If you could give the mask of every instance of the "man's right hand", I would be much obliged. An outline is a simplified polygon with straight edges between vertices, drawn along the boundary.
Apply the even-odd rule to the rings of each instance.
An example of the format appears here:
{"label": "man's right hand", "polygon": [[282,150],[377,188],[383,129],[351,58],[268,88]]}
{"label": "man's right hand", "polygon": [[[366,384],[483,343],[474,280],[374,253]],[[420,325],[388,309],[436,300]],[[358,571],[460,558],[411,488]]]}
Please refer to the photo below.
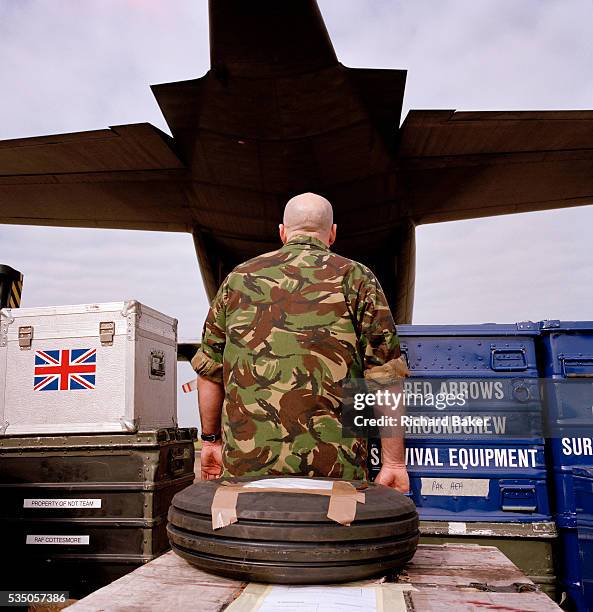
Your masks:
{"label": "man's right hand", "polygon": [[201,480],[212,480],[220,477],[222,473],[222,442],[219,440],[215,442],[211,442],[203,441],[200,457],[201,465]]}
{"label": "man's right hand", "polygon": [[379,473],[374,480],[375,484],[380,484],[394,489],[402,493],[408,493],[410,489],[409,477],[406,466],[402,464],[395,464],[393,465],[383,465]]}

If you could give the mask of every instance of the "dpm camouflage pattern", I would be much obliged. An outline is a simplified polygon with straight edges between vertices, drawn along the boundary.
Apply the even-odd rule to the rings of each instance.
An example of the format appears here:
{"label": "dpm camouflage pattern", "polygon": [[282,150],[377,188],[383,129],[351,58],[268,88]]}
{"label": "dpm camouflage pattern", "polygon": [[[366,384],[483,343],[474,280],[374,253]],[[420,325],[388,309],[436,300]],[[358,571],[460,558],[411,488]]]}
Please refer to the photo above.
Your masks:
{"label": "dpm camouflage pattern", "polygon": [[363,438],[343,438],[341,424],[341,388],[347,378],[363,378],[364,372],[398,357],[400,352],[393,319],[379,282],[368,268],[331,252],[321,241],[309,236],[295,236],[277,251],[259,256],[235,268],[224,281],[211,305],[204,327],[201,347],[191,363],[199,375],[224,384],[225,390],[222,423],[224,477],[290,474],[337,477],[350,480],[367,478],[367,442]]}

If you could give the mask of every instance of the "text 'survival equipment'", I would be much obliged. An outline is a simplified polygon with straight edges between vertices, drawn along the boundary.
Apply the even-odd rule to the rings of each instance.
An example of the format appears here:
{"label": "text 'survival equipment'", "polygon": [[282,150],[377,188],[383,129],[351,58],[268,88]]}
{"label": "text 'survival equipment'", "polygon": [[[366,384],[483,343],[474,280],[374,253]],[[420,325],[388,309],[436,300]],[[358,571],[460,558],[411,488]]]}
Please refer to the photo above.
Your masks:
{"label": "text 'survival equipment'", "polygon": [[1,435],[124,432],[176,426],[176,355],[177,321],[135,301],[52,307],[11,309],[0,310],[0,431]]}
{"label": "text 'survival equipment'", "polygon": [[418,517],[413,502],[401,493],[387,487],[355,481],[351,483],[325,478],[278,478],[237,478],[230,481],[208,481],[198,482],[177,494],[169,511],[168,535],[173,550],[191,563],[204,570],[239,579],[273,583],[326,583],[350,581],[387,573],[402,567],[414,554],[418,541]]}

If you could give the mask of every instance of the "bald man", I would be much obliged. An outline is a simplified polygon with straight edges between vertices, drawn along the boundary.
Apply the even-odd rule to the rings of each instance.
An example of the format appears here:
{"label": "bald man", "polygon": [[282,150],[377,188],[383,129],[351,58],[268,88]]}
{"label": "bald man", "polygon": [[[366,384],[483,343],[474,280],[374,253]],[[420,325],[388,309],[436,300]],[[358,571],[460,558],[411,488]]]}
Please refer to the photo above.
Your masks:
{"label": "bald man", "polygon": [[[279,233],[284,247],[240,264],[226,277],[213,301],[204,326],[201,347],[191,362],[198,375],[198,391],[203,443],[201,454],[202,478],[291,474],[306,476],[327,476],[350,480],[367,479],[367,439],[342,436],[341,405],[342,390],[345,380],[366,378],[389,386],[397,383],[407,369],[402,365],[395,325],[383,292],[373,273],[364,266],[329,251],[337,236],[330,202],[318,195],[307,192],[288,201]],[[375,481],[406,493],[410,485],[405,465],[403,437],[399,436],[382,439],[382,468]]]}

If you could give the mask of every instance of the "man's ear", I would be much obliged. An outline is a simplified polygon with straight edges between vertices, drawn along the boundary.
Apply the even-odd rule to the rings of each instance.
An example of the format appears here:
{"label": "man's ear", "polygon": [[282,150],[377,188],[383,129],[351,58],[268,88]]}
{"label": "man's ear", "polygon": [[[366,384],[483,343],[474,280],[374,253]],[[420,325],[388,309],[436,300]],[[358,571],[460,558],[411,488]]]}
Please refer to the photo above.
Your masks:
{"label": "man's ear", "polygon": [[279,224],[279,235],[281,240],[283,244],[286,244],[287,240],[287,235],[285,226],[283,224]]}
{"label": "man's ear", "polygon": [[333,224],[331,229],[330,231],[329,240],[329,244],[330,246],[334,243],[336,239],[337,229],[337,225]]}

